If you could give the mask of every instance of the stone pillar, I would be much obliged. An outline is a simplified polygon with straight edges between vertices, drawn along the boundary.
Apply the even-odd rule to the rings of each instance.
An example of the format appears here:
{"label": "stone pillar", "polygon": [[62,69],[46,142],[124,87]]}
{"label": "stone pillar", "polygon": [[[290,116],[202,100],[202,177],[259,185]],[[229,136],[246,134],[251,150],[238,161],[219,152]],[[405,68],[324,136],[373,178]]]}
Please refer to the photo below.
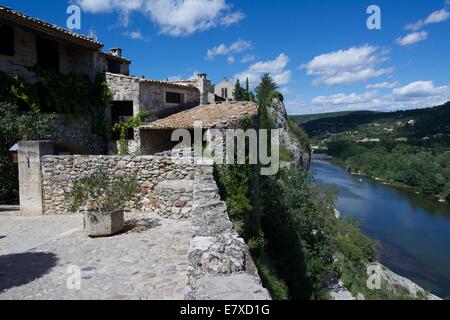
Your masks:
{"label": "stone pillar", "polygon": [[209,89],[211,84],[210,80],[207,79],[207,74],[203,73],[201,73],[197,75],[197,86],[200,92],[200,105],[204,105],[208,104],[208,97]]}
{"label": "stone pillar", "polygon": [[51,141],[25,141],[19,142],[18,149],[19,190],[20,210],[22,216],[39,216],[43,215],[43,201],[42,182],[41,163],[40,161],[42,156],[54,154],[54,143]]}

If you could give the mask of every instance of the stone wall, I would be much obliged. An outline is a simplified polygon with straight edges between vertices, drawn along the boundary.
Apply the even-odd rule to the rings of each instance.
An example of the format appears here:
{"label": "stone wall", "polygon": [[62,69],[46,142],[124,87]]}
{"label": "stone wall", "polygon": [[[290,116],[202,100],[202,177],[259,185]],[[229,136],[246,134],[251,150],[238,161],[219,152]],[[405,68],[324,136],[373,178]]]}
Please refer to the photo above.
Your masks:
{"label": "stone wall", "polygon": [[[184,199],[189,192],[188,181],[194,180],[195,168],[193,163],[180,158],[174,160],[169,157],[153,156],[142,156],[138,157],[124,156],[80,156],[46,156],[41,159],[43,190],[43,201],[44,215],[55,215],[68,214],[69,205],[65,199],[65,194],[71,191],[76,181],[84,177],[100,170],[107,172],[111,177],[132,176],[138,180],[139,189],[143,196],[142,205],[142,210],[148,212],[172,212],[174,218],[189,218],[192,204],[189,200]],[[166,197],[170,186],[158,185],[164,181],[183,180],[187,188],[171,188],[171,198]],[[158,191],[163,193],[158,195]]]}
{"label": "stone wall", "polygon": [[261,281],[247,245],[234,229],[228,215],[226,203],[220,199],[219,191],[213,175],[213,167],[211,163],[199,166],[195,178],[193,190],[193,205],[192,220],[193,236],[189,253],[189,281],[185,298],[189,300],[271,300],[270,294],[262,285]]}
{"label": "stone wall", "polygon": [[97,135],[92,132],[92,125],[90,121],[84,118],[70,119],[66,119],[64,115],[58,115],[55,131],[53,139],[62,149],[62,151],[72,154],[88,154],[95,155],[104,153],[106,147],[104,139],[100,136]]}

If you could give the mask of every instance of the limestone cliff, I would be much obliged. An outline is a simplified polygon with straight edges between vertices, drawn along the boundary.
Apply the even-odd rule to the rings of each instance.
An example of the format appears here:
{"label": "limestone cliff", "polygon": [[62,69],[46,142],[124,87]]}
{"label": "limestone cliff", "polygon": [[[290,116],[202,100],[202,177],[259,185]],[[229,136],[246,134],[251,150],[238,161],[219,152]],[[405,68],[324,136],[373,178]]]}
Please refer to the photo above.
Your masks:
{"label": "limestone cliff", "polygon": [[276,97],[273,101],[272,105],[267,107],[268,116],[272,123],[275,129],[280,129],[280,144],[293,153],[295,163],[297,167],[302,167],[308,169],[310,165],[311,159],[311,154],[298,140],[294,135],[288,123],[288,118],[284,102],[279,100]]}

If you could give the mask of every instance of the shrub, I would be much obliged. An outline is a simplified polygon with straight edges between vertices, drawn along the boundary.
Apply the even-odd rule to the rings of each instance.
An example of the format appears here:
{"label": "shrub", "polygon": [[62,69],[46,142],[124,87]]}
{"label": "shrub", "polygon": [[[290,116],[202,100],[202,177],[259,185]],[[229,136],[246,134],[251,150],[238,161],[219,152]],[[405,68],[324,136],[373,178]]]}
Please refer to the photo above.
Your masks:
{"label": "shrub", "polygon": [[288,125],[296,139],[299,141],[304,151],[308,153],[311,152],[311,145],[309,137],[305,131],[297,125],[297,124],[290,116],[288,119]]}
{"label": "shrub", "polygon": [[70,212],[76,212],[85,209],[89,211],[93,211],[106,214],[124,210],[130,202],[137,208],[141,199],[141,194],[139,193],[137,180],[133,178],[120,177],[116,179],[109,179],[108,175],[103,171],[99,171],[76,182],[72,192],[66,194],[66,199],[71,202]]}

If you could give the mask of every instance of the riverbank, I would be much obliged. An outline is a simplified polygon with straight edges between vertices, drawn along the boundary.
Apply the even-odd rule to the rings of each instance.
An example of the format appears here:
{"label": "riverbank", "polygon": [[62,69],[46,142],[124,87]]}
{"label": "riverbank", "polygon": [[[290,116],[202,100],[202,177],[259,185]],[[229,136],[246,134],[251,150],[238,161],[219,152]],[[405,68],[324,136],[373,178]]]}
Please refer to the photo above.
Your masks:
{"label": "riverbank", "polygon": [[[409,279],[401,276],[395,273],[385,266],[378,262],[372,266],[376,271],[376,275],[379,276],[381,287],[380,289],[395,292],[403,289],[408,292],[412,299],[423,300],[442,300],[442,298],[430,293]],[[342,301],[351,300],[366,300],[366,297],[361,293],[359,293],[355,296],[347,289],[341,280],[335,280],[334,283],[331,283],[327,292],[329,295],[331,300],[338,300]]]}
{"label": "riverbank", "polygon": [[427,194],[419,192],[415,187],[398,182],[394,181],[388,181],[376,176],[367,173],[351,171],[350,169],[346,167],[344,163],[341,159],[325,154],[314,154],[312,160],[312,161],[325,162],[323,163],[329,162],[333,164],[346,170],[352,175],[356,175],[370,178],[375,180],[386,185],[391,186],[396,188],[400,188],[413,193],[436,199],[440,203],[449,203],[446,199],[439,195],[433,194]]}
{"label": "riverbank", "polygon": [[[376,273],[379,276],[380,282],[384,287],[383,289],[394,292],[398,291],[398,287],[405,289],[410,294],[413,299],[426,300],[441,300],[443,299],[428,292],[423,288],[409,279],[401,276],[395,273],[385,266],[378,262],[370,266],[375,267]],[[341,279],[334,279],[331,283],[327,292],[331,298],[331,300],[365,300],[363,293],[358,293],[355,297],[345,286],[345,285]],[[336,219],[340,219],[342,217],[342,213],[335,207],[335,215]]]}
{"label": "riverbank", "polygon": [[[343,215],[350,216],[361,222],[361,227],[364,233],[371,238],[377,240],[380,245],[380,263],[388,270],[387,275],[410,288],[422,288],[434,294],[431,298],[448,297],[450,292],[450,256],[447,249],[450,244],[450,210],[446,204],[440,204],[427,197],[421,196],[401,188],[395,188],[374,179],[360,178],[354,175],[349,174],[347,170],[333,164],[329,161],[314,161],[312,165],[315,180],[339,190],[335,214],[337,218]],[[346,290],[333,290],[338,293],[348,297]],[[364,283],[365,272],[362,272],[360,282],[365,287]],[[354,299],[359,289],[353,288]],[[342,287],[336,280],[334,284],[336,288]],[[372,299],[377,297],[372,296],[366,299]]]}

